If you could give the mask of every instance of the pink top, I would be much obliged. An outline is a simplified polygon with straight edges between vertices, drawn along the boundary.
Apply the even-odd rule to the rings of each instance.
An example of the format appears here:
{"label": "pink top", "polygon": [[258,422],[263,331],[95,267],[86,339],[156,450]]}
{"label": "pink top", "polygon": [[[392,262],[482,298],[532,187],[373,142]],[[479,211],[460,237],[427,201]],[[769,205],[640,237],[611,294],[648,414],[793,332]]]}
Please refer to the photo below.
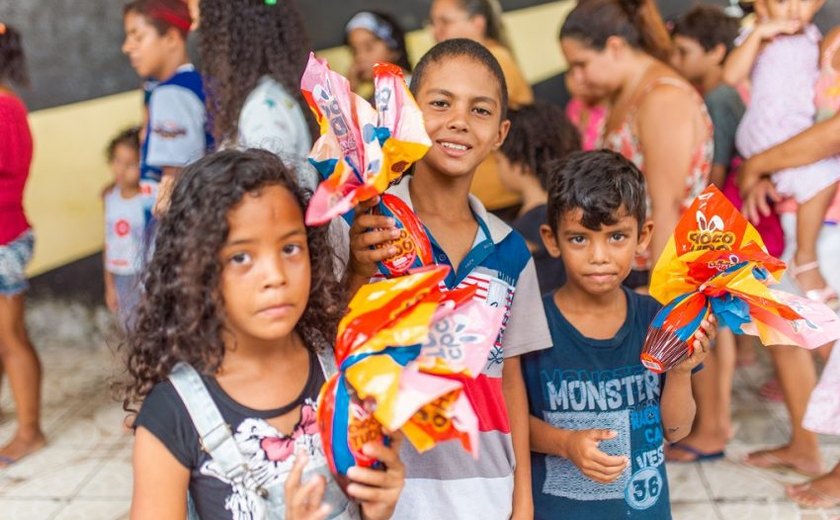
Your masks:
{"label": "pink top", "polygon": [[[825,49],[821,58],[820,72],[815,88],[816,120],[821,121],[834,117],[840,109],[840,72],[835,69],[832,64],[835,55],[840,48],[840,37],[836,37],[832,43]],[[839,186],[835,196],[826,214],[825,221],[834,224],[840,223],[840,188]],[[780,213],[794,213],[797,209],[797,204],[793,198],[789,198],[776,205],[776,210]]]}
{"label": "pink top", "polygon": [[578,130],[581,138],[582,151],[590,151],[596,149],[606,121],[607,108],[601,105],[595,106],[589,106],[582,99],[575,97],[567,104],[566,111],[566,115]]}
{"label": "pink top", "polygon": [[[750,104],[740,123],[736,136],[736,145],[741,155],[747,158],[762,152],[798,134],[813,125],[816,112],[814,100],[814,89],[819,73],[819,43],[822,37],[816,26],[810,24],[801,34],[777,36],[762,49],[757,57],[751,73],[752,88]],[[740,42],[750,34],[748,30],[739,37]]]}
{"label": "pink top", "polygon": [[25,106],[16,96],[0,91],[0,246],[10,243],[30,227],[24,213],[22,202],[24,187],[28,177],[33,153],[33,143],[27,120],[27,112]]}

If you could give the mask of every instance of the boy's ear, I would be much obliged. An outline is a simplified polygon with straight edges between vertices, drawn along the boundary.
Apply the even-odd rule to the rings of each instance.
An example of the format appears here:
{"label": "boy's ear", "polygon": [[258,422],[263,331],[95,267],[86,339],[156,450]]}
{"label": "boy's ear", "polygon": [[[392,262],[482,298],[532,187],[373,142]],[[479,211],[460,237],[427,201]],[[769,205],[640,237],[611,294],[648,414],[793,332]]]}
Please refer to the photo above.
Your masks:
{"label": "boy's ear", "polygon": [[641,224],[639,232],[639,237],[636,249],[637,254],[642,254],[648,247],[652,238],[652,236],[654,225],[652,220],[648,219]]}
{"label": "boy's ear", "polygon": [[714,63],[721,66],[723,65],[726,55],[726,47],[723,43],[719,43],[708,52]]}
{"label": "boy's ear", "polygon": [[510,128],[510,120],[506,119],[501,121],[498,134],[497,135],[497,139],[492,148],[494,151],[499,149],[504,142],[509,132]]}
{"label": "boy's ear", "polygon": [[543,223],[540,227],[540,233],[543,244],[550,255],[554,258],[559,258],[561,254],[556,235],[549,225]]}

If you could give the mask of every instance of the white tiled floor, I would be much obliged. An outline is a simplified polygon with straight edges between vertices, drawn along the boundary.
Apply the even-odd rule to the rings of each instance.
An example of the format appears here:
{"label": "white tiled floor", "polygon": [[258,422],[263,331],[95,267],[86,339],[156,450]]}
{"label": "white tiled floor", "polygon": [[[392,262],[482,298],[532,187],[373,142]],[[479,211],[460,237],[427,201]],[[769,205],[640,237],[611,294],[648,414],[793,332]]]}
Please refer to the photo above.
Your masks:
{"label": "white tiled floor", "polygon": [[[35,335],[43,361],[45,377],[44,406],[44,424],[50,443],[48,447],[17,465],[0,472],[0,519],[58,519],[113,520],[127,517],[131,490],[131,437],[122,427],[123,411],[110,394],[116,365],[114,353],[94,334],[88,343],[75,339],[69,344],[56,344]],[[802,510],[785,499],[783,484],[802,478],[749,469],[737,463],[740,457],[751,450],[785,441],[788,431],[783,406],[764,402],[755,393],[767,375],[766,363],[737,372],[733,407],[737,434],[727,451],[727,459],[710,463],[672,465],[668,467],[674,516],[677,520],[788,519],[816,520],[840,518],[840,510],[828,512]],[[8,388],[3,387],[0,395],[0,443],[11,434],[11,401]],[[824,437],[823,450],[830,468],[840,457],[840,438]]]}

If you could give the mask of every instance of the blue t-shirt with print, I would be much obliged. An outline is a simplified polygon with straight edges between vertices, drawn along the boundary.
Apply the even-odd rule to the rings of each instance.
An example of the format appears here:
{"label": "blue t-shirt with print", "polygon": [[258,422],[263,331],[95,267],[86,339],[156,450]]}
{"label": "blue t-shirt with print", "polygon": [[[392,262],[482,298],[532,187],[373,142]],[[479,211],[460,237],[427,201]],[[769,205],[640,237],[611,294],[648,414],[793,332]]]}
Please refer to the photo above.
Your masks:
{"label": "blue t-shirt with print", "polygon": [[565,318],[554,303],[552,293],[543,299],[554,347],[523,356],[522,364],[529,400],[530,413],[556,427],[570,430],[607,429],[617,432],[617,437],[600,443],[600,449],[608,454],[629,456],[632,465],[613,483],[602,484],[589,479],[568,459],[531,452],[535,519],[561,519],[612,520],[621,518],[634,519],[671,519],[670,504],[663,452],[663,432],[660,415],[660,400],[663,378],[645,369],[640,362],[640,355],[649,326],[660,305],[650,297],[639,295],[625,288],[624,293],[627,300],[627,315],[624,323],[612,339],[600,340],[585,337]]}

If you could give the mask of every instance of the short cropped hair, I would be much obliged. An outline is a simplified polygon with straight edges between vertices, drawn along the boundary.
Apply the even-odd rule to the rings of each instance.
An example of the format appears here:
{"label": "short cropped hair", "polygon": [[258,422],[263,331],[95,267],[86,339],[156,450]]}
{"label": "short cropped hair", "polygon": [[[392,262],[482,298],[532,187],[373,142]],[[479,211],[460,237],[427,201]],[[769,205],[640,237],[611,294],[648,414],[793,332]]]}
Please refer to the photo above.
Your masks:
{"label": "short cropped hair", "polygon": [[[420,60],[412,73],[410,89],[413,95],[417,96],[428,66],[433,63],[437,63],[448,58],[468,57],[486,67],[497,81],[500,93],[501,105],[501,121],[507,120],[508,100],[508,92],[504,75],[498,62],[491,52],[479,43],[469,39],[457,38],[440,42],[430,49]],[[457,77],[452,79],[457,82]]]}
{"label": "short cropped hair", "polygon": [[724,45],[727,55],[731,52],[735,45],[736,40],[740,30],[740,23],[738,19],[728,16],[720,7],[708,5],[699,5],[684,14],[675,21],[672,31],[672,36],[681,36],[695,41],[707,52],[711,51],[718,45]]}
{"label": "short cropped hair", "polygon": [[553,164],[548,179],[547,219],[552,231],[556,233],[561,218],[568,212],[580,209],[583,213],[581,222],[587,229],[598,230],[605,225],[614,225],[623,215],[619,212],[623,210],[639,222],[639,230],[646,217],[645,181],[642,173],[633,163],[618,153],[607,150],[571,153],[567,158]]}

